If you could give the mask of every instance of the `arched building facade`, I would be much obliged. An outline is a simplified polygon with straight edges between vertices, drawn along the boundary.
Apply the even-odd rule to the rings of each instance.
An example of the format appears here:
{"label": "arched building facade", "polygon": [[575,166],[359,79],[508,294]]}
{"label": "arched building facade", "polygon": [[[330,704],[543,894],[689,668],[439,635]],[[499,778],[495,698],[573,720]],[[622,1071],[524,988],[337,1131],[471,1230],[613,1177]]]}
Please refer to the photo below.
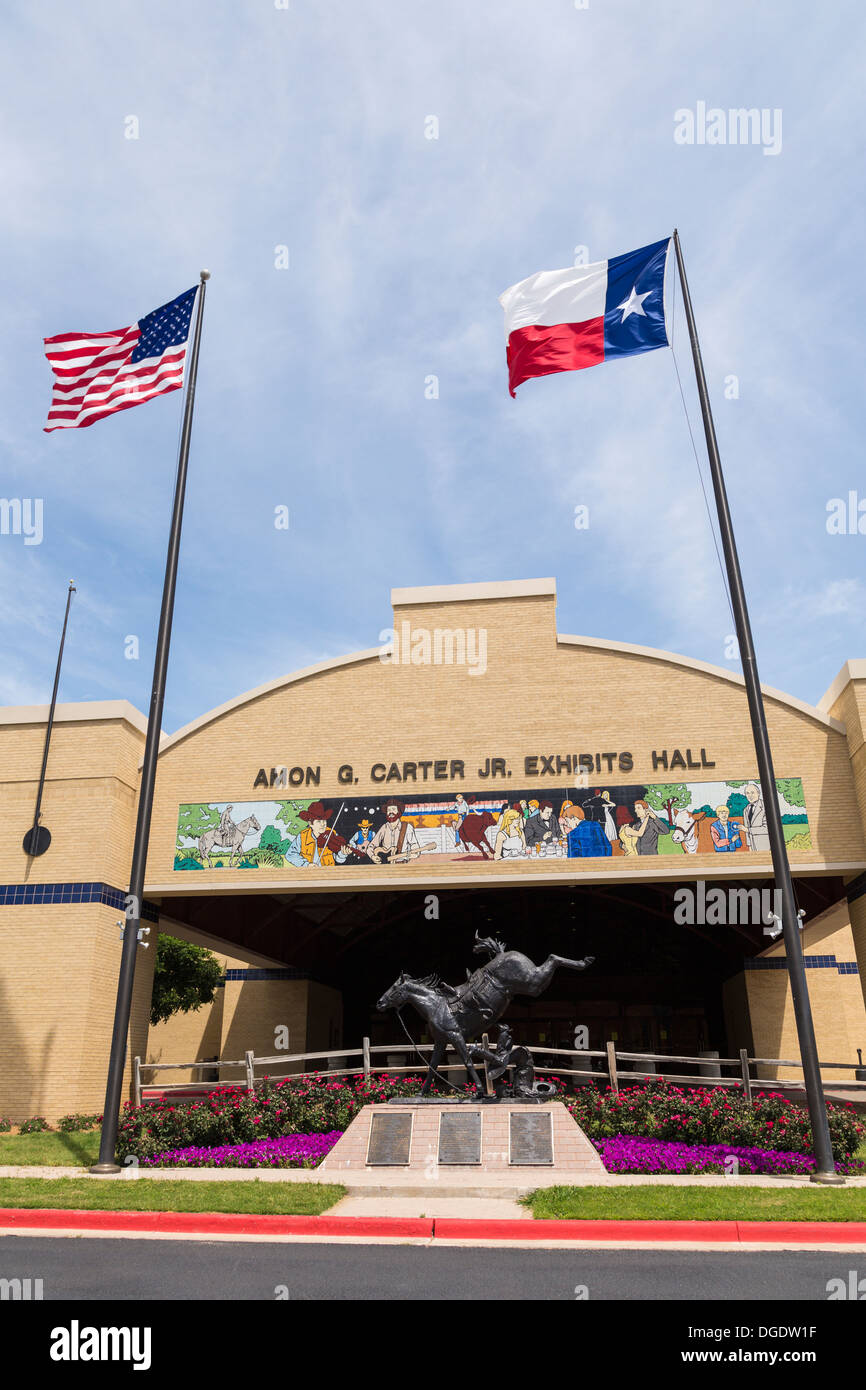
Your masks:
{"label": "arched building facade", "polygon": [[[139,953],[128,1054],[170,1062],[273,1054],[277,1032],[290,1051],[358,1046],[362,1035],[400,1042],[393,1018],[378,1019],[372,1005],[401,969],[462,979],[476,929],[532,954],[595,955],[590,973],[559,977],[544,999],[514,1004],[513,1019],[523,1041],[562,1046],[584,1025],[593,1049],[608,1040],[635,1051],[798,1056],[783,945],[766,934],[772,872],[745,696],[741,677],[667,652],[557,633],[552,579],[393,591],[392,643],[293,673],[214,709],[162,741],[148,859],[145,916],[153,928],[210,946],[225,964],[225,979],[213,1006],[148,1028],[154,950]],[[118,702],[59,706],[42,809],[53,840],[45,856],[30,860],[20,845],[33,810],[47,711],[44,707],[0,709],[0,1018],[0,1113],[15,1118],[101,1108],[116,989],[122,914],[132,848],[145,720],[129,703]],[[804,924],[803,938],[820,1059],[854,1064],[866,1041],[862,971],[866,962],[866,660],[848,662],[816,708],[771,689],[765,695],[786,839]]]}

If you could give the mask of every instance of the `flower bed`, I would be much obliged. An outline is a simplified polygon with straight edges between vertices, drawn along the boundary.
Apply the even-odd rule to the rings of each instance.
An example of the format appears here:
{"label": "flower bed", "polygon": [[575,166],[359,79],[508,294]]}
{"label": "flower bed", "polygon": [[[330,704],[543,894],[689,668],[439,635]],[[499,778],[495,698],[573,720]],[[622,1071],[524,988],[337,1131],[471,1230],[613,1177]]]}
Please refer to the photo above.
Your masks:
{"label": "flower bed", "polygon": [[[327,1074],[262,1082],[253,1094],[236,1087],[217,1088],[203,1098],[188,1102],[164,1100],[139,1107],[126,1106],[121,1118],[117,1156],[120,1161],[134,1154],[142,1164],[158,1155],[184,1149],[211,1149],[249,1145],[293,1135],[324,1135],[345,1130],[364,1105],[419,1093],[423,1077],[332,1078]],[[810,1155],[811,1133],[808,1111],[777,1093],[761,1092],[749,1103],[741,1087],[685,1088],[660,1082],[623,1088],[618,1096],[589,1086],[570,1096],[556,1078],[552,1078],[564,1103],[592,1141],[630,1136],[694,1147],[721,1146],[726,1154],[742,1149]],[[837,1163],[851,1163],[866,1131],[852,1105],[827,1105],[833,1154]]]}
{"label": "flower bed", "polygon": [[142,1160],[141,1167],[217,1167],[270,1168],[312,1168],[318,1165],[341,1136],[340,1130],[326,1133],[304,1134],[298,1133],[246,1143],[208,1147],[188,1147],[169,1150]]}
{"label": "flower bed", "polygon": [[[619,1174],[717,1174],[808,1175],[815,1170],[815,1160],[811,1155],[795,1152],[766,1149],[748,1146],[710,1145],[694,1145],[628,1135],[618,1135],[593,1141],[601,1156],[607,1172]],[[836,1163],[836,1172],[847,1175],[863,1175],[866,1171],[862,1162],[851,1159]]]}
{"label": "flower bed", "polygon": [[[726,1153],[741,1147],[807,1155],[812,1152],[811,1129],[808,1111],[776,1092],[758,1092],[750,1103],[741,1087],[689,1088],[656,1083],[623,1088],[617,1096],[609,1089],[583,1088],[576,1096],[562,1097],[571,1113],[592,1140],[628,1135],[695,1146],[724,1146]],[[866,1134],[863,1124],[852,1105],[828,1104],[827,1111],[833,1154],[837,1162],[850,1162]]]}
{"label": "flower bed", "polygon": [[392,1097],[418,1094],[423,1076],[399,1078],[383,1075],[366,1080],[361,1076],[332,1080],[327,1073],[305,1078],[290,1078],[279,1081],[264,1080],[253,1093],[234,1087],[216,1088],[201,1100],[173,1103],[167,1099],[137,1107],[126,1105],[120,1119],[117,1152],[119,1162],[133,1154],[141,1163],[159,1153],[185,1148],[207,1148],[247,1144],[294,1134],[322,1134],[345,1130],[365,1104],[385,1102]]}

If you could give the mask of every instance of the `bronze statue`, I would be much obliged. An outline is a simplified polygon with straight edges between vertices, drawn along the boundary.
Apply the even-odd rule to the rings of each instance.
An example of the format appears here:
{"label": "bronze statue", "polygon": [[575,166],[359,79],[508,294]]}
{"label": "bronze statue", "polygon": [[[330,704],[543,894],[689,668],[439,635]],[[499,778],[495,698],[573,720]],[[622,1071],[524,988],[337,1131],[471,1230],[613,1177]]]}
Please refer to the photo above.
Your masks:
{"label": "bronze statue", "polygon": [[[421,1094],[428,1094],[435,1073],[443,1061],[448,1047],[454,1047],[480,1096],[485,1092],[474,1064],[479,1049],[470,1049],[469,1043],[505,1013],[515,995],[538,997],[548,987],[558,967],[582,971],[594,962],[593,956],[578,961],[551,954],[539,967],[521,952],[509,950],[496,937],[480,938],[476,931],[473,953],[490,956],[487,963],[474,971],[464,983],[455,987],[443,983],[435,974],[415,979],[404,972],[377,1003],[377,1010],[398,1009],[409,1002],[422,1015],[434,1040],[433,1052]],[[501,1029],[497,1048],[507,1045]],[[526,1058],[513,1058],[525,1067]],[[522,1084],[527,1084],[525,1070]]]}
{"label": "bronze statue", "polygon": [[510,1096],[516,1098],[536,1097],[554,1095],[555,1088],[552,1083],[535,1081],[535,1071],[532,1055],[528,1047],[514,1045],[510,1028],[504,1024],[500,1024],[495,1049],[486,1048],[482,1045],[470,1043],[467,1050],[472,1063],[487,1063],[487,1076],[498,1099],[504,1098],[509,1093],[507,1089],[507,1071],[513,1067],[513,1077],[510,1086]]}

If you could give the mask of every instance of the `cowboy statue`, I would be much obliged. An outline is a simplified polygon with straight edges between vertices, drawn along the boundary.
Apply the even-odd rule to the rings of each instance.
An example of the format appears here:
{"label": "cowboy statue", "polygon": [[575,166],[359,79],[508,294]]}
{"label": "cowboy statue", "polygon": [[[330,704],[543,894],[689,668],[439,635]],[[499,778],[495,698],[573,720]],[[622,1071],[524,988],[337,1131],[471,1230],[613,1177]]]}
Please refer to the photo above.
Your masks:
{"label": "cowboy statue", "polygon": [[[501,1018],[516,995],[538,998],[548,986],[557,970],[583,971],[593,964],[595,958],[572,959],[552,954],[538,967],[523,953],[509,949],[496,937],[481,938],[476,931],[473,953],[487,957],[487,962],[456,987],[446,984],[438,976],[412,977],[404,971],[379,1000],[375,1008],[381,1012],[410,1004],[423,1018],[433,1039],[433,1049],[421,1095],[427,1095],[449,1048],[455,1049],[480,1097],[486,1093],[475,1066],[473,1041],[486,1031],[487,1026]],[[532,1082],[531,1059],[524,1049],[512,1049],[509,1031],[501,1029],[496,1051],[480,1057],[489,1064],[511,1066],[520,1074],[518,1084],[528,1088],[525,1094],[538,1093]]]}
{"label": "cowboy statue", "polygon": [[554,1093],[555,1087],[550,1082],[536,1082],[532,1055],[527,1047],[514,1045],[510,1028],[505,1024],[500,1024],[495,1047],[491,1049],[478,1044],[468,1044],[468,1054],[472,1062],[485,1064],[488,1078],[494,1093],[500,1099],[507,1095],[508,1070],[513,1067],[513,1077],[510,1089],[512,1097],[522,1098],[534,1096],[544,1097]]}

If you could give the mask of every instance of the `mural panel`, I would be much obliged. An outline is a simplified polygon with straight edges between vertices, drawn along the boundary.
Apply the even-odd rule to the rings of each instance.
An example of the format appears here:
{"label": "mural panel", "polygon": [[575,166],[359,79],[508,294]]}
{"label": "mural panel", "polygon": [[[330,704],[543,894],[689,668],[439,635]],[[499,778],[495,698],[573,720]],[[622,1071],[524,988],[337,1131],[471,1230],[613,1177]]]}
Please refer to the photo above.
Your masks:
{"label": "mural panel", "polygon": [[[763,795],[759,782],[744,780],[525,790],[503,795],[426,794],[416,799],[400,796],[270,800],[181,805],[179,811],[174,869],[182,872],[224,867],[273,870],[340,866],[365,867],[414,861],[460,863],[487,861],[687,855],[728,855],[770,850]],[[776,788],[788,850],[796,854],[812,848],[801,778],[779,778]]]}

